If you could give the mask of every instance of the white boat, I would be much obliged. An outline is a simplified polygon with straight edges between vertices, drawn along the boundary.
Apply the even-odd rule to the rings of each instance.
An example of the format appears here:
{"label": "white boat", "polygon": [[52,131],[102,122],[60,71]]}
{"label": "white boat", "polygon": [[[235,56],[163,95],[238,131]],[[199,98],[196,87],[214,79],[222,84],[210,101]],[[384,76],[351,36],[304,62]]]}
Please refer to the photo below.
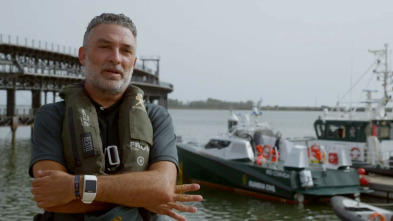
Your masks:
{"label": "white boat", "polygon": [[330,201],[333,209],[338,218],[339,218],[343,221],[367,221],[371,220],[380,221],[385,221],[393,220],[393,211],[388,210],[378,207],[362,202],[358,199],[351,199],[346,197],[338,196],[333,196]]}
{"label": "white boat", "polygon": [[[383,94],[381,98],[377,99],[372,99],[372,93],[377,92],[374,90],[365,90],[367,98],[363,103],[364,107],[355,107],[343,112],[341,107],[331,111],[324,110],[324,112],[314,123],[314,127],[316,134],[316,138],[298,139],[292,139],[294,143],[305,145],[310,148],[315,147],[324,147],[327,152],[334,150],[345,150],[349,155],[355,167],[363,167],[369,172],[385,173],[385,175],[393,174],[391,168],[393,165],[393,120],[391,112],[388,108],[388,104],[391,102],[392,98],[389,94],[391,91],[392,75],[388,61],[388,45],[386,44],[384,50],[369,50],[376,56],[375,67],[373,74],[382,82]],[[329,158],[328,160],[335,160]],[[365,110],[360,112],[361,109]]]}

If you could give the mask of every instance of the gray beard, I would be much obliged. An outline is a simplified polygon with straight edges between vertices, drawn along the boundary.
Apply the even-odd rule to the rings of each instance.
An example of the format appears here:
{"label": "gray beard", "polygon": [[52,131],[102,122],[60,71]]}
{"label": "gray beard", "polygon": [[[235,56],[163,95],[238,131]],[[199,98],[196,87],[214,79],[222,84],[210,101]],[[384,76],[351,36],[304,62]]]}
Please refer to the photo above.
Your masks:
{"label": "gray beard", "polygon": [[104,79],[100,78],[94,77],[94,74],[88,74],[85,67],[83,67],[83,70],[85,74],[86,78],[94,88],[97,88],[100,94],[114,96],[112,95],[117,95],[123,93],[129,85],[131,81],[132,73],[130,74],[128,78],[123,80],[120,84],[112,85],[108,85],[108,84]]}

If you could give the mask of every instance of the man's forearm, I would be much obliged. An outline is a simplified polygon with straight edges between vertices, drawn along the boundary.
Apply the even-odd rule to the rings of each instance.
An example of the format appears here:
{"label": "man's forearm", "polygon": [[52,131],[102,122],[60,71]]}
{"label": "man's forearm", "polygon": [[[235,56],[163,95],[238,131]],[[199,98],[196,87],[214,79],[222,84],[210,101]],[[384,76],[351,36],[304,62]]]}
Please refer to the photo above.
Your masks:
{"label": "man's forearm", "polygon": [[98,176],[97,196],[96,196],[95,201],[105,202],[122,205],[130,207],[142,207],[166,203],[174,201],[174,195],[176,180],[176,165],[170,162],[164,161],[151,165],[148,171],[130,173],[117,175],[103,176]]}
{"label": "man's forearm", "polygon": [[[127,173],[116,175],[104,175],[98,176],[97,189],[97,194],[93,202],[100,202],[131,207],[143,207],[152,205],[156,205],[169,202],[174,201],[174,196],[176,177],[176,166],[172,162],[162,161],[151,165],[148,171]],[[62,209],[75,199],[74,186],[74,178],[76,177],[65,172],[65,168],[57,163],[50,161],[41,161],[36,163],[33,167],[35,178],[32,184],[33,199],[37,202],[37,207],[42,208],[53,208]],[[83,187],[84,176],[81,174],[81,191]],[[78,212],[73,209],[67,212]],[[83,198],[83,190],[81,193]]]}
{"label": "man's forearm", "polygon": [[83,203],[79,200],[74,200],[66,204],[59,206],[49,207],[43,208],[44,210],[49,212],[66,213],[84,213],[93,212],[110,209],[116,206],[116,205],[108,203],[96,202],[91,203],[93,204],[85,204]]}

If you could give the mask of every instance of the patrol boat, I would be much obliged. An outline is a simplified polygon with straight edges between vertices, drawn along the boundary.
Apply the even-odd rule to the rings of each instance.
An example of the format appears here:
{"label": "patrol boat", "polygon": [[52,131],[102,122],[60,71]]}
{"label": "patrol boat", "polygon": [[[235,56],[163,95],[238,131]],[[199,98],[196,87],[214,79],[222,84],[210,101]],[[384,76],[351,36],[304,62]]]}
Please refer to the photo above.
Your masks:
{"label": "patrol boat", "polygon": [[[178,143],[177,146],[181,172],[182,176],[190,181],[220,189],[276,201],[291,203],[305,203],[316,200],[325,199],[335,195],[351,195],[370,191],[366,188],[361,187],[357,170],[351,167],[351,161],[347,152],[342,149],[328,152],[322,147],[313,150],[302,145],[297,145],[285,139],[281,139],[280,133],[274,133],[266,124],[260,123],[261,114],[256,110],[251,114],[243,115],[240,122],[237,116],[232,113],[228,123],[228,133],[212,139],[205,145],[200,145],[196,143]],[[333,162],[326,160],[335,157]]]}
{"label": "patrol boat", "polygon": [[[312,139],[305,139],[291,140],[295,143],[305,145],[312,148],[318,148],[322,146],[328,151],[337,150],[344,150],[348,152],[354,167],[360,167],[365,168],[367,172],[371,172],[376,173],[393,176],[393,119],[391,111],[387,112],[389,103],[392,99],[389,93],[390,89],[388,85],[392,83],[392,73],[389,69],[388,56],[388,45],[386,44],[384,50],[370,50],[377,58],[369,68],[376,66],[373,72],[378,80],[382,81],[383,91],[382,97],[378,99],[373,99],[372,95],[377,90],[365,90],[367,99],[361,103],[366,103],[365,107],[357,107],[344,111],[340,111],[340,107],[330,112],[325,109],[322,116],[314,122],[314,127],[316,134],[316,138]],[[365,111],[356,111],[362,109]]]}

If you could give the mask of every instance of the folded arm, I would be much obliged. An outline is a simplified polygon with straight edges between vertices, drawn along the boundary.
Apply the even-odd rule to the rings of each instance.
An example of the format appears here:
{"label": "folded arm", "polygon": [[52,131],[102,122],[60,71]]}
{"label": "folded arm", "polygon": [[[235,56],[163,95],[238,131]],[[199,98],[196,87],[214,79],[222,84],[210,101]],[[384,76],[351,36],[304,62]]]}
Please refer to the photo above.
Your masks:
{"label": "folded arm", "polygon": [[76,200],[74,189],[74,176],[67,173],[67,169],[62,165],[54,161],[48,160],[43,160],[33,164],[33,173],[35,178],[33,182],[31,191],[33,195],[33,198],[36,202],[38,207],[50,212],[71,213],[83,213],[109,209],[116,205],[115,204],[96,202],[91,203],[93,204],[83,204],[80,200]]}
{"label": "folded arm", "polygon": [[[126,206],[131,207],[141,207],[160,204],[170,202],[175,200],[176,167],[172,162],[163,161],[152,164],[148,171],[119,174],[120,175],[109,175],[98,176],[97,187],[97,195],[94,201]],[[74,180],[75,176],[68,174],[63,166],[53,161],[40,161],[33,165],[34,175],[36,179],[32,182],[32,192],[39,208],[47,208],[51,207],[59,209],[63,206],[70,207],[69,203],[72,203],[76,199],[74,189]],[[86,206],[78,200],[75,205],[78,210],[84,210],[84,208],[79,208],[79,205]],[[81,183],[83,186],[83,176],[81,176]]]}

